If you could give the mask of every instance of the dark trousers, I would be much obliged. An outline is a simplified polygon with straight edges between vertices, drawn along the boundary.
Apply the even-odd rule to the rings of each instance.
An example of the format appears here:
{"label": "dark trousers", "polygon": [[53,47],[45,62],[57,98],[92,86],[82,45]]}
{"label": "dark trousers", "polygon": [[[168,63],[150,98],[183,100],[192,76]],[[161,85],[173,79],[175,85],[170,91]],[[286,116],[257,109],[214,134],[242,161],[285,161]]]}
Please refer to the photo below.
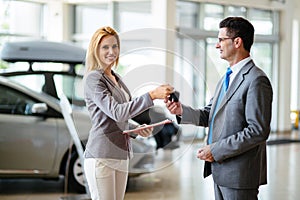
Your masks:
{"label": "dark trousers", "polygon": [[258,189],[236,189],[224,187],[218,185],[214,183],[214,186],[215,200],[258,200],[258,193],[259,193]]}

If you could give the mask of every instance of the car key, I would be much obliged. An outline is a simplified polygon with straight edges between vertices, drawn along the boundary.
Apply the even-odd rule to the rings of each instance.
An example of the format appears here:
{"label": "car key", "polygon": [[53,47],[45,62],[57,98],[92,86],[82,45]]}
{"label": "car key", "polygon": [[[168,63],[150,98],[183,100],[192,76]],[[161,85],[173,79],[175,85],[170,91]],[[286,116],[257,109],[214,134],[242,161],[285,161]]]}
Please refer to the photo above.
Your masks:
{"label": "car key", "polygon": [[169,100],[173,102],[178,102],[179,100],[180,93],[178,91],[174,91],[176,92],[171,93],[169,97]]}

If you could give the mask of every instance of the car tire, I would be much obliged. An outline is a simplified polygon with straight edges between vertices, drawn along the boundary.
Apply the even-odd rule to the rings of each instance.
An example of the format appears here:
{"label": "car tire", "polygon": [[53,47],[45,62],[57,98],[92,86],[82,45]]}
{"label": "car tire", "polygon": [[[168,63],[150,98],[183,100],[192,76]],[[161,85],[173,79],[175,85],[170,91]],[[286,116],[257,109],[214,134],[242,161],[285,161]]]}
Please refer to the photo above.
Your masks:
{"label": "car tire", "polygon": [[70,161],[69,165],[68,176],[68,189],[70,192],[85,193],[86,193],[85,184],[85,180],[83,171],[83,167],[76,151],[72,152]]}

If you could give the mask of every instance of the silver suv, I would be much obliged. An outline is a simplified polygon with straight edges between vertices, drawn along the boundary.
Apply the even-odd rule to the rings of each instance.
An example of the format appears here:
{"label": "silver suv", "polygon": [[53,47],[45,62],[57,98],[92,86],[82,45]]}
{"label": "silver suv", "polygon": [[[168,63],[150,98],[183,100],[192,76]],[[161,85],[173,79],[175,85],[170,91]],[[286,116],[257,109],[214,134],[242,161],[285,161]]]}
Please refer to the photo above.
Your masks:
{"label": "silver suv", "polygon": [[[57,178],[61,175],[67,175],[68,179],[69,191],[85,192],[81,163],[62,114],[59,102],[60,94],[64,93],[72,104],[73,114],[73,119],[83,147],[87,140],[90,127],[90,120],[82,96],[82,76],[80,72],[83,68],[83,63],[85,54],[85,50],[74,45],[43,41],[30,41],[26,42],[15,42],[7,43],[3,46],[1,54],[2,63],[5,63],[8,67],[0,72],[0,156],[2,161],[0,163],[0,178],[24,177],[31,178]],[[137,139],[132,141],[134,154],[134,158],[130,162],[130,176],[135,176],[152,171],[154,166],[155,147],[148,139]]]}

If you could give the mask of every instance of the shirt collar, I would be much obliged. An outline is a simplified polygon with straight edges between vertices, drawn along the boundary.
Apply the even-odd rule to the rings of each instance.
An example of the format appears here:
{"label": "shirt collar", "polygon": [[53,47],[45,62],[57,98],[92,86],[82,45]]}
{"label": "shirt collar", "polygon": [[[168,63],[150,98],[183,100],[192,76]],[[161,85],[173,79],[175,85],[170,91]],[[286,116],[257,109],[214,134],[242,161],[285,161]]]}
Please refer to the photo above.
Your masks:
{"label": "shirt collar", "polygon": [[231,71],[232,70],[234,74],[237,74],[245,64],[251,60],[251,57],[250,56],[240,61],[231,67]]}

